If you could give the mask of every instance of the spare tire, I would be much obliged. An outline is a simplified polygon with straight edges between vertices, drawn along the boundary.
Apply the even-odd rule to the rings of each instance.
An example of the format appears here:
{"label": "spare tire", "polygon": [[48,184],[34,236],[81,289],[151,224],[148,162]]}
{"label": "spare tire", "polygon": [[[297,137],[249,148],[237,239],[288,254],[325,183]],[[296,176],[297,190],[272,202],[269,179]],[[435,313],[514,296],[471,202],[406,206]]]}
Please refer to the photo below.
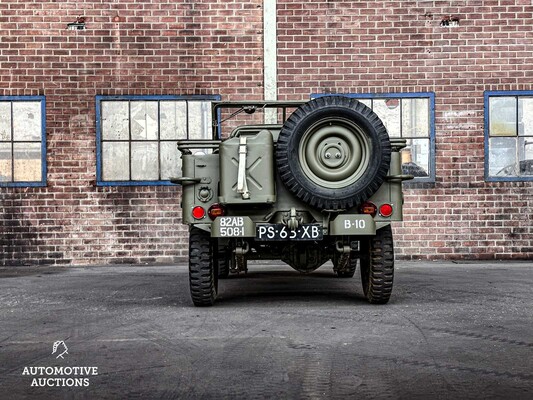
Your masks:
{"label": "spare tire", "polygon": [[310,101],[297,108],[283,125],[279,135],[276,151],[276,161],[280,178],[290,192],[306,203],[321,210],[337,210],[348,209],[361,204],[379,189],[387,174],[390,166],[391,148],[389,137],[385,127],[377,115],[368,107],[354,99],[340,96],[325,96]]}

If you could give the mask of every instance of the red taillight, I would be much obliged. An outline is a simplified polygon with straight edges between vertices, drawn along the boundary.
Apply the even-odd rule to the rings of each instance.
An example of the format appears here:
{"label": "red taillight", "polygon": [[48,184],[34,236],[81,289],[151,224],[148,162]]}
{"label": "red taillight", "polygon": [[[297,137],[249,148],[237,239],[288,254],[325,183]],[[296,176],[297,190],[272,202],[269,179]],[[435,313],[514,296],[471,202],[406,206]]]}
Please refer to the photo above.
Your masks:
{"label": "red taillight", "polygon": [[384,204],[380,206],[379,211],[380,215],[383,217],[390,217],[393,213],[393,209],[392,205],[388,204]]}
{"label": "red taillight", "polygon": [[377,206],[370,202],[366,202],[361,205],[360,210],[361,213],[370,215],[374,217],[376,215],[377,211]]}
{"label": "red taillight", "polygon": [[215,203],[208,209],[208,214],[210,218],[210,219],[215,220],[216,217],[223,216],[225,215],[225,211],[224,207],[221,204]]}
{"label": "red taillight", "polygon": [[206,213],[205,209],[203,207],[199,206],[195,206],[192,210],[192,216],[196,219],[202,219],[205,217]]}

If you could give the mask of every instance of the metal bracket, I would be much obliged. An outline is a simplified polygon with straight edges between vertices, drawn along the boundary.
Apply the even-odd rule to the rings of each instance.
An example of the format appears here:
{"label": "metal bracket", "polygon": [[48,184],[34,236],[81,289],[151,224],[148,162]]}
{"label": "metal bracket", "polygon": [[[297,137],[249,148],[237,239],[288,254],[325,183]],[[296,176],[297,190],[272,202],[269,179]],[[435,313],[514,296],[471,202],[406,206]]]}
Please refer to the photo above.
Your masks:
{"label": "metal bracket", "polygon": [[209,177],[194,177],[196,178],[188,177],[172,177],[169,179],[171,183],[178,184],[183,186],[195,184],[200,183],[206,184],[210,184],[213,180]]}
{"label": "metal bracket", "polygon": [[297,213],[295,208],[293,206],[290,210],[289,218],[286,224],[287,224],[287,227],[291,230],[297,230],[299,226],[300,222],[298,218],[297,217]]}
{"label": "metal bracket", "polygon": [[336,251],[340,253],[340,255],[338,261],[337,261],[335,270],[338,271],[345,271],[349,266],[350,258],[350,254],[352,250],[351,246],[349,245],[343,244],[342,242],[338,241],[337,241],[335,245],[336,247]]}
{"label": "metal bracket", "polygon": [[171,183],[182,185],[184,186],[199,183],[201,182],[201,178],[181,177],[172,177],[169,179]]}
{"label": "metal bracket", "polygon": [[235,260],[236,262],[234,268],[230,271],[234,273],[245,272],[246,274],[247,270],[246,255],[249,252],[250,248],[248,242],[244,242],[243,241],[242,246],[237,246],[235,249]]}
{"label": "metal bracket", "polygon": [[384,178],[388,181],[393,181],[391,182],[400,181],[400,182],[403,181],[415,179],[413,175],[391,175]]}

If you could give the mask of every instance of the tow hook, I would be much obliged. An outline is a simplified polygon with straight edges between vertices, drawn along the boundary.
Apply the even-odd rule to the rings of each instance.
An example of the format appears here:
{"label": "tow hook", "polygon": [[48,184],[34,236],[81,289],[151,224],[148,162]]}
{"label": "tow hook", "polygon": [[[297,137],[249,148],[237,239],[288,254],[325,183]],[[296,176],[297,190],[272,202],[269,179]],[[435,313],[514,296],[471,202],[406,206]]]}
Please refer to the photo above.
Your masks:
{"label": "tow hook", "polygon": [[297,230],[300,224],[300,218],[298,218],[298,215],[295,208],[294,207],[290,209],[289,217],[287,221],[286,222],[287,227],[292,231]]}

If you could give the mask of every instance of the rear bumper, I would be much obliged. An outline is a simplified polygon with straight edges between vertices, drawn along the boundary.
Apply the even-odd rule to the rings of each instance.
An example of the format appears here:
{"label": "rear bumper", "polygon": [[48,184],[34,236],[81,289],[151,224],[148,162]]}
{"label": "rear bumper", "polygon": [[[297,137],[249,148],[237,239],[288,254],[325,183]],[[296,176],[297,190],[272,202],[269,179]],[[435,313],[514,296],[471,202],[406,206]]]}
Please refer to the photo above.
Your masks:
{"label": "rear bumper", "polygon": [[[323,236],[369,236],[376,234],[376,229],[380,228],[382,224],[377,225],[372,216],[361,214],[344,214],[336,217],[334,220],[330,221],[329,226],[323,227]],[[244,216],[226,216],[224,217],[217,217],[211,225],[211,236],[217,238],[257,238],[257,225],[265,226],[265,222],[255,223],[250,217]],[[202,224],[199,228],[204,229],[210,226],[206,224]]]}

